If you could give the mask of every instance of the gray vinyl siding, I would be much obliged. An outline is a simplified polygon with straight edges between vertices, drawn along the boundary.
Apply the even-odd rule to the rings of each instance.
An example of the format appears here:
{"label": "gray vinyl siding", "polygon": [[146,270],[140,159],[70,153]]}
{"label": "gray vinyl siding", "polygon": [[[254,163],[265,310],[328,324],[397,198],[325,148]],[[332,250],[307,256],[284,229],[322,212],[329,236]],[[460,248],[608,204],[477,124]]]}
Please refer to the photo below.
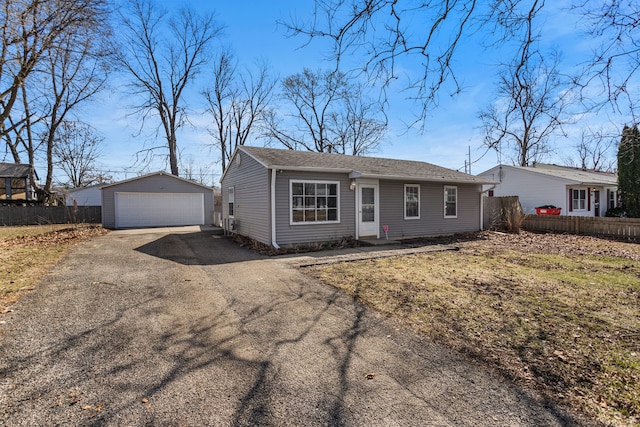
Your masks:
{"label": "gray vinyl siding", "polygon": [[[237,222],[237,233],[267,244],[276,243],[282,246],[319,242],[336,241],[349,237],[356,237],[356,192],[349,188],[351,181],[347,173],[277,170],[275,185],[275,238],[271,236],[271,170],[248,153],[240,150],[235,155],[241,154],[240,164],[233,157],[223,176],[221,187],[223,204],[222,211],[223,219],[229,219],[228,204],[228,188],[234,187],[234,218]],[[480,229],[480,184],[450,184],[458,188],[457,207],[457,218],[444,218],[444,183],[394,180],[379,180],[379,187],[379,235],[384,238],[383,225],[389,225],[389,238],[451,234],[461,232],[476,231]],[[290,184],[292,180],[335,182],[339,183],[339,223],[291,223],[291,203]],[[420,184],[420,219],[404,220],[404,184]]]}
{"label": "gray vinyl siding", "polygon": [[102,192],[102,223],[104,227],[111,228],[115,228],[115,192],[122,192],[164,193],[204,193],[204,216],[206,225],[213,223],[213,189],[208,189],[202,186],[177,179],[171,175],[167,174],[156,174],[103,187]]}
{"label": "gray vinyl siding", "polygon": [[[347,174],[301,172],[291,171],[278,172],[276,183],[276,240],[279,245],[290,245],[300,243],[335,241],[347,237],[355,237],[355,192],[349,189],[350,181]],[[339,181],[339,208],[340,222],[325,224],[290,224],[290,213],[291,205],[289,184],[291,179],[298,180],[325,181]]]}
{"label": "gray vinyl siding", "polygon": [[271,244],[270,229],[270,181],[269,170],[250,156],[244,153],[239,153],[242,159],[239,166],[233,157],[221,183],[222,201],[222,219],[229,219],[228,198],[228,187],[234,187],[234,218],[236,222],[238,234],[245,236],[266,244]]}
{"label": "gray vinyl siding", "polygon": [[[380,198],[380,236],[384,239],[383,225],[389,225],[388,238],[394,238],[443,235],[465,232],[476,231],[480,229],[480,186],[475,184],[447,184],[413,181],[385,181],[381,180],[379,184]],[[420,219],[404,219],[404,184],[416,184],[420,186]],[[444,218],[444,187],[449,185],[457,187],[457,218]]]}

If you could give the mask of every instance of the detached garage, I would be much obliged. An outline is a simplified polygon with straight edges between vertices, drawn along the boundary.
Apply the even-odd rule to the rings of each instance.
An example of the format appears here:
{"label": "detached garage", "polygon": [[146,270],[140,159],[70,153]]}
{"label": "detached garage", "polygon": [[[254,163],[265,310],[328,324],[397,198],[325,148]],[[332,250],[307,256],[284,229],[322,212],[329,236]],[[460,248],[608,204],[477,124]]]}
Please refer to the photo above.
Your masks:
{"label": "detached garage", "polygon": [[213,189],[164,172],[163,171],[104,186],[102,190],[102,222],[104,227],[111,228],[132,228],[212,224],[213,218]]}

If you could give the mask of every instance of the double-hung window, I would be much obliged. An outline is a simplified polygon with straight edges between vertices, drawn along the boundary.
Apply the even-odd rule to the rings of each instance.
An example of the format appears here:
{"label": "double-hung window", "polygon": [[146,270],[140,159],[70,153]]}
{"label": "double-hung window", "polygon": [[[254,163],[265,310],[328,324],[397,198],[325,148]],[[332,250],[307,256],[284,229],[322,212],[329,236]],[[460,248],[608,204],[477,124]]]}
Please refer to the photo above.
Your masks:
{"label": "double-hung window", "polygon": [[339,183],[334,181],[322,181],[290,180],[290,187],[291,213],[291,224],[314,223],[336,223],[340,221],[339,214]]}
{"label": "double-hung window", "polygon": [[608,209],[614,209],[616,206],[616,192],[612,190],[608,192],[609,196],[608,205]]}
{"label": "double-hung window", "polygon": [[457,218],[457,187],[453,186],[444,186],[444,218]]}
{"label": "double-hung window", "polygon": [[583,189],[572,189],[572,206],[573,210],[586,210],[587,198],[587,190]]}
{"label": "double-hung window", "polygon": [[235,206],[235,200],[234,187],[229,187],[228,190],[228,213],[229,217],[234,217]]}
{"label": "double-hung window", "polygon": [[415,184],[404,184],[404,202],[405,210],[404,219],[420,219],[420,186]]}

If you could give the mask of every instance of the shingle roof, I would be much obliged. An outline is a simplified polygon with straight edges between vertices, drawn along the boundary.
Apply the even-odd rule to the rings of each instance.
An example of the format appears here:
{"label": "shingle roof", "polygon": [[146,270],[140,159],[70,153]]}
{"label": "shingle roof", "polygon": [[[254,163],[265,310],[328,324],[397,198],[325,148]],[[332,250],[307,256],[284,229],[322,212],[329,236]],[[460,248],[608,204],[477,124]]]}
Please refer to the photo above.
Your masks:
{"label": "shingle roof", "polygon": [[0,163],[0,177],[5,178],[25,178],[29,176],[31,169],[30,165],[26,164],[2,163]]}
{"label": "shingle roof", "polygon": [[570,180],[585,185],[598,185],[617,186],[617,175],[611,173],[588,171],[576,168],[550,165],[539,164],[533,167],[516,167],[518,168],[532,172],[565,179]]}
{"label": "shingle roof", "polygon": [[287,170],[303,170],[327,172],[339,172],[348,173],[354,178],[368,178],[431,181],[441,182],[486,184],[493,182],[485,179],[428,163],[424,162],[371,157],[343,155],[256,147],[242,146],[239,150],[247,153],[266,167]]}
{"label": "shingle roof", "polygon": [[212,190],[212,188],[207,186],[188,179],[177,176],[164,171],[159,171],[157,172],[151,173],[127,179],[113,183],[107,184],[100,184],[101,188],[106,188],[120,185],[126,183],[143,179],[158,175],[159,176],[167,176],[173,179],[179,180],[190,184],[204,188],[208,190]]}

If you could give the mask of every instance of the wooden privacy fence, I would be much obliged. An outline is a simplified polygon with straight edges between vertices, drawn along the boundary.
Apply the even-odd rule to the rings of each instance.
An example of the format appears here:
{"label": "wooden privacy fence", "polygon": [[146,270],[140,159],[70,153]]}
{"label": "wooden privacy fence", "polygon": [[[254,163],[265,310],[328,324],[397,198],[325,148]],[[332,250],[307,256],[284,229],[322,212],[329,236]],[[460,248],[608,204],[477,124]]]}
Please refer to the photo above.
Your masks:
{"label": "wooden privacy fence", "polygon": [[75,208],[72,206],[0,206],[0,225],[5,226],[31,225],[50,224],[85,223],[101,223],[101,206],[83,206]]}
{"label": "wooden privacy fence", "polygon": [[518,196],[508,196],[504,197],[483,197],[483,229],[510,229],[519,224],[513,224],[518,221],[522,211],[520,205]]}
{"label": "wooden privacy fence", "polygon": [[529,231],[579,234],[599,236],[603,236],[640,241],[640,219],[622,218],[600,217],[563,216],[545,215],[525,215],[522,228]]}

